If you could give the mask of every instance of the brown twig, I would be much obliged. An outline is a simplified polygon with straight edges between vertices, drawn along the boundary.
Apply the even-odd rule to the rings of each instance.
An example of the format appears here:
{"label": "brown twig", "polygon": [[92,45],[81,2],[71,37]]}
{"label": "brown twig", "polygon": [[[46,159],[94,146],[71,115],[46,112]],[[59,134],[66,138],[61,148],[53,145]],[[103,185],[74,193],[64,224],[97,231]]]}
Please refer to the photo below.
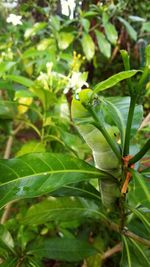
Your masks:
{"label": "brown twig", "polygon": [[103,260],[104,260],[110,257],[114,254],[119,252],[122,251],[122,243],[121,242],[119,243],[113,247],[114,248],[109,249],[105,252],[104,253],[101,258]]}
{"label": "brown twig", "polygon": [[149,240],[137,235],[125,228],[121,231],[120,230],[119,224],[118,226],[116,223],[114,223],[109,221],[105,221],[105,225],[106,223],[108,227],[113,230],[123,235],[135,240],[136,241],[146,246],[150,247],[150,240]]}
{"label": "brown twig", "polygon": [[117,54],[120,49],[120,45],[122,40],[124,36],[124,29],[122,26],[121,32],[118,39],[117,43],[112,53],[112,55],[109,62],[110,63],[113,61]]}

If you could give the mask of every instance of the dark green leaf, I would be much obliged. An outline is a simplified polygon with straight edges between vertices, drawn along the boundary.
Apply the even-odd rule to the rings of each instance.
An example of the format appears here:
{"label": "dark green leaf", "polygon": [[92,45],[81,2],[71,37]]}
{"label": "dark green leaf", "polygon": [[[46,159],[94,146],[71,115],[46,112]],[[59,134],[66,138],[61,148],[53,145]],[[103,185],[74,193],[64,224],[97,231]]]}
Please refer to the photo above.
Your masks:
{"label": "dark green leaf", "polygon": [[134,170],[131,170],[133,176],[133,180],[134,178],[141,188],[143,192],[143,196],[145,199],[145,196],[147,200],[150,204],[150,187],[149,183],[146,183],[146,181],[143,175]]}
{"label": "dark green leaf", "polygon": [[15,117],[17,113],[17,106],[15,102],[5,101],[1,100],[3,101],[0,101],[0,119],[11,119],[15,118]]}
{"label": "dark green leaf", "polygon": [[28,254],[35,255],[40,258],[44,258],[60,260],[71,262],[76,262],[82,260],[87,257],[92,255],[97,254],[97,250],[88,243],[80,240],[75,239],[59,238],[50,238],[52,239],[42,241],[39,245],[37,244],[33,249],[28,252]]}
{"label": "dark green leaf", "polygon": [[84,197],[89,199],[93,199],[98,202],[100,202],[100,194],[98,190],[96,190],[96,188],[89,183],[85,182],[81,182],[77,183],[64,186],[62,188],[55,191],[51,194],[51,195],[55,197],[62,196],[73,196]]}
{"label": "dark green leaf", "polygon": [[0,204],[1,207],[5,205],[8,202],[15,199],[25,198],[38,196],[58,189],[66,185],[77,182],[83,181],[87,181],[90,179],[104,177],[108,177],[108,174],[93,167],[81,160],[68,156],[62,154],[46,153],[27,154],[19,158],[7,160],[0,160],[0,181],[1,179],[0,193],[1,197]]}
{"label": "dark green leaf", "polygon": [[63,198],[57,198],[49,197],[48,199],[40,203],[33,205],[28,211],[24,219],[23,218],[23,223],[32,225],[33,224],[37,225],[46,223],[48,221],[54,221],[58,223],[62,222],[66,222],[79,220],[80,221],[84,219],[91,218],[96,219],[100,218],[99,211],[99,206],[95,204],[92,200],[88,200],[80,198],[71,198],[67,197]]}
{"label": "dark green leaf", "polygon": [[129,239],[123,236],[123,250],[121,262],[120,266],[123,267],[143,267],[149,267],[150,265],[150,260],[149,262],[150,256],[150,252],[147,248],[131,239]]}

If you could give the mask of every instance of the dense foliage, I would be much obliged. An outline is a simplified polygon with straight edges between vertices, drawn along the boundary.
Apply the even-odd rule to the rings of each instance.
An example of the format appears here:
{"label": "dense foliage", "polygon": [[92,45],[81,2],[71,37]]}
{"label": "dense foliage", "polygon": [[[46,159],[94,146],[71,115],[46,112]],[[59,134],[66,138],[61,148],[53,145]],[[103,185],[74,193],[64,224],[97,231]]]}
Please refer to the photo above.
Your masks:
{"label": "dense foliage", "polygon": [[14,267],[40,266],[83,267],[115,266],[144,267],[150,266],[150,238],[149,149],[150,145],[149,136],[150,52],[150,35],[149,6],[146,0],[141,2],[134,0],[134,6],[128,1],[75,1],[73,9],[68,8],[68,15],[64,14],[64,1],[51,0],[47,1],[0,1],[0,112],[0,156],[0,208],[1,221],[0,228],[0,265]]}

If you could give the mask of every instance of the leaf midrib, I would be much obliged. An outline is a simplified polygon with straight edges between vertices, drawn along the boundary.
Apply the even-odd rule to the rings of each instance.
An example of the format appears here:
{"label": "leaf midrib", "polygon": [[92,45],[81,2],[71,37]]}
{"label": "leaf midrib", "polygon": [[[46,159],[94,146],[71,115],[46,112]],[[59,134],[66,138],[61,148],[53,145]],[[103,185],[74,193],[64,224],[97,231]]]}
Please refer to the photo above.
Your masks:
{"label": "leaf midrib", "polygon": [[[51,171],[53,170],[41,172],[36,174],[36,173],[26,176],[24,176],[11,180],[0,185],[0,187],[1,189],[1,186],[6,185],[13,182],[20,180],[29,178],[30,177],[39,176],[43,175],[43,176],[47,177],[48,173],[50,176],[51,174],[62,173],[72,173],[72,172],[77,173],[81,173],[85,174],[83,173],[98,175],[102,174],[99,172],[96,172],[87,170],[83,170],[79,169],[81,170],[71,169],[73,170],[57,170]],[[46,175],[43,173],[47,173]],[[103,174],[106,175],[104,172]]]}

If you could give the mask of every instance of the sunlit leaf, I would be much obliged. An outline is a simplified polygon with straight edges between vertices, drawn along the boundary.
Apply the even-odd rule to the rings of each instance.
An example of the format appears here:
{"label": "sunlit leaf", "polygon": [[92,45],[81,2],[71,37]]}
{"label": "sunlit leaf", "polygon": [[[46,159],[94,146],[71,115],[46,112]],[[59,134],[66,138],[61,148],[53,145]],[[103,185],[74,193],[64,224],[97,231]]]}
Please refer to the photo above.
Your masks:
{"label": "sunlit leaf", "polygon": [[123,71],[114,75],[107,79],[97,84],[94,88],[94,93],[99,93],[97,92],[102,91],[110,88],[111,87],[115,86],[117,84],[121,81],[129,78],[133,76],[138,72],[140,71],[138,70],[131,70],[127,71]]}
{"label": "sunlit leaf", "polygon": [[82,46],[84,53],[86,57],[89,61],[94,57],[95,51],[95,46],[93,41],[90,35],[85,33],[82,38],[81,41]]}
{"label": "sunlit leaf", "polygon": [[58,44],[59,48],[63,50],[67,49],[72,42],[74,38],[74,35],[72,33],[66,32],[61,32],[60,34],[59,32],[58,39]]}
{"label": "sunlit leaf", "polygon": [[44,144],[38,141],[34,140],[35,141],[30,141],[24,144],[24,146],[23,144],[21,148],[16,154],[17,157],[21,156],[28,153],[40,153],[45,152],[45,149]]}
{"label": "sunlit leaf", "polygon": [[14,246],[14,241],[10,233],[5,226],[1,224],[0,227],[0,241],[4,243],[10,250],[13,250]]}
{"label": "sunlit leaf", "polygon": [[116,43],[118,38],[118,34],[116,29],[114,25],[111,23],[109,22],[104,24],[105,33],[107,37],[107,38],[114,46]]}
{"label": "sunlit leaf", "polygon": [[85,31],[88,33],[90,26],[90,21],[88,19],[82,18],[81,21],[81,23]]}
{"label": "sunlit leaf", "polygon": [[15,82],[25,86],[28,87],[32,86],[33,85],[33,81],[27,78],[22,76],[12,75],[7,75],[7,78]]}
{"label": "sunlit leaf", "polygon": [[106,39],[103,33],[99,32],[100,31],[95,30],[96,35],[99,48],[102,54],[108,58],[111,56],[111,46],[110,44]]}

